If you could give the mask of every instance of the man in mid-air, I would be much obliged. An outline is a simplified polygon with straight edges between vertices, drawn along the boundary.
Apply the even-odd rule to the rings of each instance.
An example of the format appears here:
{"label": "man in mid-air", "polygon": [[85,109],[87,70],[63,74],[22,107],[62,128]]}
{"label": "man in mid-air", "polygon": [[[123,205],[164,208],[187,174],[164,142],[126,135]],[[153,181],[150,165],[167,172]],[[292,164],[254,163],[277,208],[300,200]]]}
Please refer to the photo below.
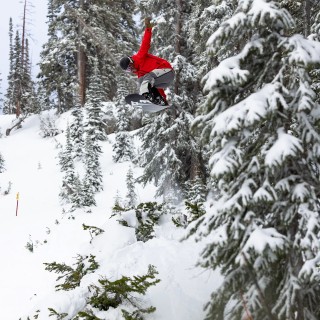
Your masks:
{"label": "man in mid-air", "polygon": [[159,57],[149,54],[149,50],[151,45],[152,29],[153,25],[151,22],[151,18],[145,18],[145,25],[146,27],[139,51],[130,57],[129,56],[123,57],[120,61],[120,67],[124,70],[136,74],[140,85],[139,94],[143,96],[150,101],[156,104],[163,105],[168,105],[164,89],[168,87],[173,82],[174,76],[174,72],[172,67],[168,61]]}

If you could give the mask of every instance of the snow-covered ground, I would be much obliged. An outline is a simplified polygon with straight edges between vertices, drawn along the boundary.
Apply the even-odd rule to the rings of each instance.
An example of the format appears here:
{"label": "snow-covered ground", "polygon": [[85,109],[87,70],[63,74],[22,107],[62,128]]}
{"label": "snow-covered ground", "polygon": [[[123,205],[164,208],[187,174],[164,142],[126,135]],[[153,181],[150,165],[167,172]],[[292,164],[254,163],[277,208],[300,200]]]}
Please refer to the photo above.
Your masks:
{"label": "snow-covered ground", "polygon": [[[109,135],[109,142],[104,142],[101,162],[104,178],[104,190],[96,195],[97,206],[89,213],[84,210],[77,210],[72,214],[63,212],[64,207],[60,202],[59,195],[62,177],[58,163],[58,143],[63,144],[65,139],[64,133],[52,138],[41,138],[39,116],[32,116],[24,122],[22,128],[12,131],[9,137],[5,137],[5,130],[12,126],[13,116],[0,115],[0,152],[4,158],[6,171],[0,174],[0,250],[1,254],[0,273],[0,301],[1,319],[8,320],[26,319],[40,309],[38,320],[49,319],[48,307],[72,315],[84,304],[86,288],[100,276],[115,280],[124,275],[130,276],[146,274],[149,263],[156,267],[161,282],[149,289],[145,298],[146,303],[157,308],[156,312],[145,317],[146,319],[163,320],[199,320],[204,318],[204,304],[210,299],[210,294],[220,283],[220,276],[216,273],[195,266],[203,245],[192,240],[180,241],[184,234],[184,230],[175,227],[171,222],[170,217],[164,218],[161,224],[156,230],[156,237],[146,242],[137,241],[133,228],[124,227],[118,223],[116,217],[110,219],[117,192],[124,198],[126,194],[126,175],[131,163],[114,163],[112,159],[112,144],[115,136]],[[100,266],[97,272],[85,276],[79,287],[71,291],[55,291],[57,274],[46,271],[43,263],[55,261],[59,263],[74,264],[77,254],[84,255],[94,254]],[[135,185],[139,202],[155,201],[155,187],[151,185],[144,188],[140,185]],[[83,230],[82,224],[98,227],[106,231],[92,240],[88,231]],[[57,126],[64,131],[70,114],[66,113],[58,119]],[[110,320],[121,319],[120,312],[109,311]],[[136,178],[142,171],[141,167],[132,167]],[[34,251],[30,252],[26,247],[27,243],[34,245]],[[16,216],[17,194],[19,192],[19,205]],[[10,184],[9,194],[5,194]]]}

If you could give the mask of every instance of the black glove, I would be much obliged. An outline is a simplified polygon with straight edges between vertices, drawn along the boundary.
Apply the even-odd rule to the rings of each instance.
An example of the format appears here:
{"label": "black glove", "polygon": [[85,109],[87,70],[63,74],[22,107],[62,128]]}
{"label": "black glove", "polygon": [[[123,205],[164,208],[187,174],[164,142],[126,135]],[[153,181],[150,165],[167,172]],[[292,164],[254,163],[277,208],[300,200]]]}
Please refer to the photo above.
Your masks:
{"label": "black glove", "polygon": [[155,26],[155,25],[156,24],[151,22],[151,17],[146,17],[144,20],[146,29],[147,28],[151,28]]}

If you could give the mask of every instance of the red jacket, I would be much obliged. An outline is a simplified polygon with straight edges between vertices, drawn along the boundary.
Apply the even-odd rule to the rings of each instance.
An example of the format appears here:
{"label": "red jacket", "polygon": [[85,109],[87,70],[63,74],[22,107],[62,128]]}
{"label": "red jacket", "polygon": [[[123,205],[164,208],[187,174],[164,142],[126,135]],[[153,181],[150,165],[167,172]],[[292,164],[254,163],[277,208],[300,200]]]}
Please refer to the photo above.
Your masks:
{"label": "red jacket", "polygon": [[139,78],[152,71],[155,69],[168,68],[173,69],[169,62],[159,57],[152,55],[148,53],[151,44],[152,28],[146,28],[144,34],[141,45],[139,50],[136,54],[132,56],[134,63],[134,68],[136,69],[134,72]]}

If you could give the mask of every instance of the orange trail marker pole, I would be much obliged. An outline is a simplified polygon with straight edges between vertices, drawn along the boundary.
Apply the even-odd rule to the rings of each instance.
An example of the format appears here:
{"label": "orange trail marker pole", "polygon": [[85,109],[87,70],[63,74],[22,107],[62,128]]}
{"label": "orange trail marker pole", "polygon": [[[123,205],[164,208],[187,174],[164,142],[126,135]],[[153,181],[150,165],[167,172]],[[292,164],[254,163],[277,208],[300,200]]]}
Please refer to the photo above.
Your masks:
{"label": "orange trail marker pole", "polygon": [[18,211],[19,199],[19,191],[16,195],[16,217],[18,215]]}

